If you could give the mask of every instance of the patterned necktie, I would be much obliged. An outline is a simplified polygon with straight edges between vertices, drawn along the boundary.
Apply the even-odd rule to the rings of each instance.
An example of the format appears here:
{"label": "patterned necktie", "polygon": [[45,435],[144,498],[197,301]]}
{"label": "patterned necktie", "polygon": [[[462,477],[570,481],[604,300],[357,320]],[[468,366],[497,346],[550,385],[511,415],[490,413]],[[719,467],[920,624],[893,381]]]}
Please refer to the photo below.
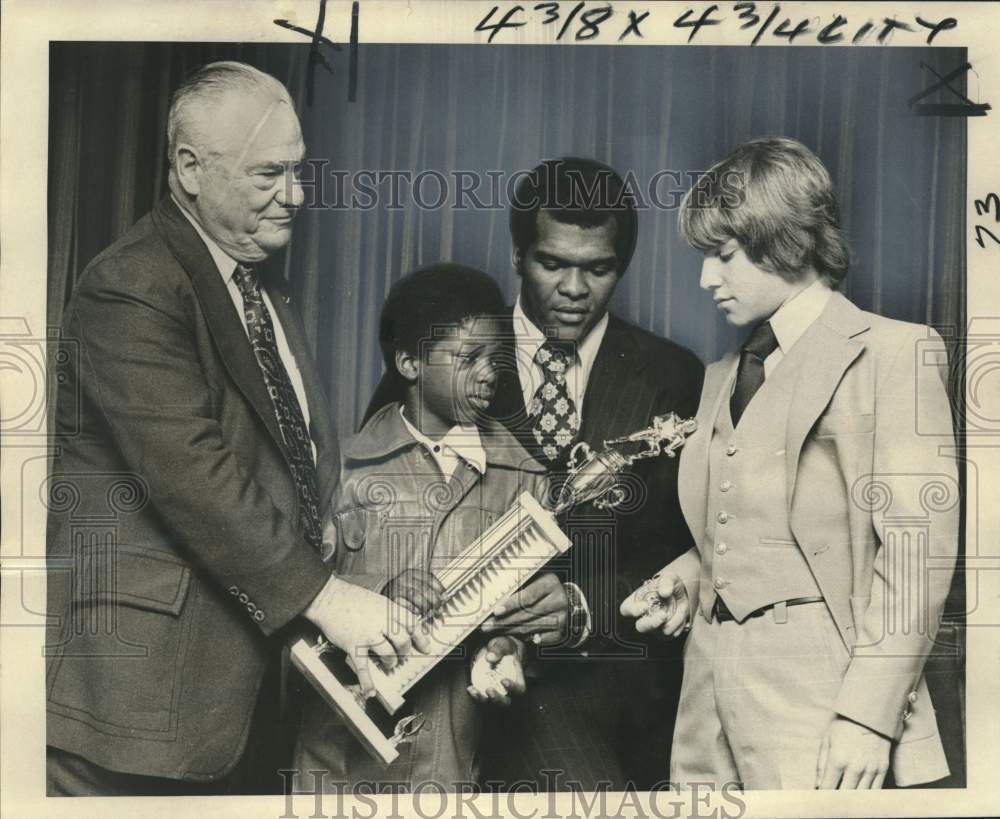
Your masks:
{"label": "patterned necktie", "polygon": [[534,360],[542,369],[544,376],[543,381],[537,390],[528,409],[528,414],[532,421],[532,431],[535,439],[545,457],[552,464],[562,461],[579,430],[580,420],[575,403],[568,393],[566,372],[574,354],[572,347],[547,340],[536,352]]}
{"label": "patterned necktie", "polygon": [[764,361],[779,345],[769,322],[765,322],[756,328],[742,347],[734,391],[731,396],[730,407],[732,422],[735,429],[740,419],[748,404],[765,380]]}
{"label": "patterned necktie", "polygon": [[308,543],[318,549],[322,542],[318,497],[318,483],[309,431],[286,369],[280,357],[272,317],[262,297],[257,276],[253,268],[240,264],[232,276],[243,296],[245,320],[253,350],[264,379],[287,451],[289,463],[299,502],[299,524]]}

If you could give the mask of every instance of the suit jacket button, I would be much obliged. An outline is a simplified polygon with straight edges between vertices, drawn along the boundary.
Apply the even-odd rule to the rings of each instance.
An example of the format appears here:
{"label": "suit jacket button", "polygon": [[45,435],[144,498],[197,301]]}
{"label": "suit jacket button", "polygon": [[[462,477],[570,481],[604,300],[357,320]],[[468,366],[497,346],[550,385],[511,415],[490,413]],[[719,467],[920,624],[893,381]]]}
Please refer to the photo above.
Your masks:
{"label": "suit jacket button", "polygon": [[908,702],[912,704],[917,702],[918,696],[917,691],[912,691],[907,695]]}
{"label": "suit jacket button", "polygon": [[719,590],[723,589],[727,585],[727,581],[721,577],[717,577],[714,582],[715,589]]}
{"label": "suit jacket button", "polygon": [[735,455],[737,451],[737,447],[731,443],[727,448],[726,451],[727,456],[731,456]]}
{"label": "suit jacket button", "polygon": [[724,511],[719,511],[717,519],[720,524],[726,524],[729,519],[728,513]]}

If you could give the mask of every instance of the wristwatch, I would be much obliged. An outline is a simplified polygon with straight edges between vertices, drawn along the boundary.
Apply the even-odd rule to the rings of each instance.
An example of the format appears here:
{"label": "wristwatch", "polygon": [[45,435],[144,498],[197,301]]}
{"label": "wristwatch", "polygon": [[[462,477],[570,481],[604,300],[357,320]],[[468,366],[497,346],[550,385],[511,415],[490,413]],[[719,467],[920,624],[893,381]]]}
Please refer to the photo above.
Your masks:
{"label": "wristwatch", "polygon": [[592,632],[592,617],[581,589],[575,584],[567,581],[564,586],[570,606],[569,615],[569,631],[570,639],[576,638],[571,647],[578,648],[588,639]]}

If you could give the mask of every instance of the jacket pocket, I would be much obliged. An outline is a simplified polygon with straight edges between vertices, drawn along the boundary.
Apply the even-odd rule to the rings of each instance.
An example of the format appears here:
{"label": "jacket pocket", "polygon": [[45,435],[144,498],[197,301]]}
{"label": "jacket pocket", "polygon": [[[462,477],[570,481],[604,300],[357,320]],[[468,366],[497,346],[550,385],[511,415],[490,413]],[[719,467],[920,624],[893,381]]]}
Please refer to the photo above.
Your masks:
{"label": "jacket pocket", "polygon": [[798,545],[796,541],[791,539],[769,538],[759,538],[758,543],[759,546],[765,548],[792,549],[797,549]]}
{"label": "jacket pocket", "polygon": [[377,513],[367,511],[361,507],[355,507],[336,513],[335,518],[335,523],[338,534],[338,545],[343,546],[348,552],[358,552],[362,550],[367,542],[369,526],[376,523]]}
{"label": "jacket pocket", "polygon": [[875,418],[874,414],[868,413],[866,414],[847,414],[824,416],[819,419],[815,429],[815,435],[819,437],[846,434],[861,434],[874,432]]}
{"label": "jacket pocket", "polygon": [[383,536],[389,520],[389,511],[376,511],[356,506],[336,513],[337,547],[333,561],[334,571],[348,581],[377,592],[391,579]]}
{"label": "jacket pocket", "polygon": [[192,569],[170,553],[138,546],[121,545],[88,549],[77,562],[70,599],[58,645],[49,646],[55,656],[48,707],[106,734],[168,740],[175,737],[191,617],[180,616],[197,600],[191,599]]}
{"label": "jacket pocket", "polygon": [[78,565],[73,597],[80,603],[107,603],[132,606],[146,610],[179,616],[187,596],[191,580],[191,569],[178,558],[166,552],[136,546],[119,545],[88,550]]}

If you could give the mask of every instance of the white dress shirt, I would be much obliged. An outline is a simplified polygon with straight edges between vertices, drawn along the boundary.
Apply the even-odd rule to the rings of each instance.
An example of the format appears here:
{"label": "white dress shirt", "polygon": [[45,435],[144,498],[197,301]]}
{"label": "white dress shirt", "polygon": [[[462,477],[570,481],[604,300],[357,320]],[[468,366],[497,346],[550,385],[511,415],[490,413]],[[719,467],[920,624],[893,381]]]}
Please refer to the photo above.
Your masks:
{"label": "white dress shirt", "polygon": [[408,421],[402,405],[398,409],[405,426],[414,439],[423,446],[435,461],[446,479],[450,479],[462,459],[483,475],[486,470],[486,458],[477,427],[473,425],[455,425],[441,438],[436,441],[425,435]]}
{"label": "white dress shirt", "polygon": [[769,320],[779,346],[764,361],[765,380],[769,376],[797,342],[823,311],[833,293],[823,280],[817,280],[779,308]]}
{"label": "white dress shirt", "polygon": [[[513,323],[517,368],[522,387],[524,405],[527,410],[544,379],[542,367],[534,361],[535,353],[549,338],[525,315],[519,295],[513,311]],[[566,373],[566,383],[570,399],[574,401],[578,417],[582,425],[583,401],[592,368],[608,325],[608,315],[606,312],[583,340],[576,345],[576,356],[569,364]]]}
{"label": "white dress shirt", "polygon": [[[234,275],[238,262],[230,257],[204,230],[187,210],[171,195],[174,202],[192,225],[205,243],[226,286],[240,320],[240,324],[249,338],[249,331],[246,326],[243,296],[235,280]],[[261,293],[271,317],[275,332],[278,354],[287,372],[294,392],[300,407],[308,431],[310,427],[309,407],[301,374],[288,344],[284,331],[268,293],[261,287]],[[311,442],[314,462],[317,454],[315,443]]]}

